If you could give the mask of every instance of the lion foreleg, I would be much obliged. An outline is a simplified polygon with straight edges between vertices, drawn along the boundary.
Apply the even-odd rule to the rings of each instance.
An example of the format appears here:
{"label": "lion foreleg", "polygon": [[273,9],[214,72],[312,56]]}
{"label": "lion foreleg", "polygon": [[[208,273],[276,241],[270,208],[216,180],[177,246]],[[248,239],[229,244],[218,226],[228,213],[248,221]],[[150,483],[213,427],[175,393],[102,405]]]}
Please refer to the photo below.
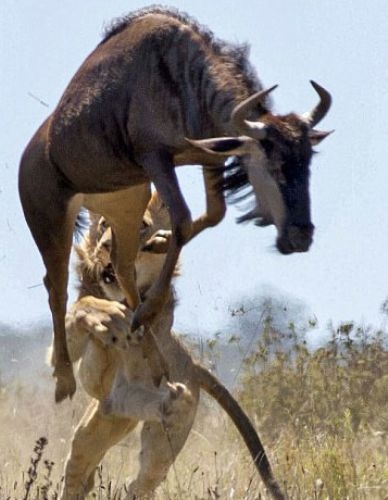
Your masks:
{"label": "lion foreleg", "polygon": [[66,315],[66,325],[67,345],[71,361],[74,362],[80,358],[85,352],[90,334],[97,335],[109,331],[109,326],[116,320],[123,320],[125,317],[126,307],[119,302],[101,299],[91,296],[85,296],[76,302],[69,310]]}
{"label": "lion foreleg", "polygon": [[133,418],[137,420],[149,420],[158,422],[162,422],[162,415],[163,403],[169,392],[165,389],[160,389],[137,382],[128,380],[122,368],[118,368],[111,391],[107,398],[102,402],[101,407],[102,411],[107,415],[112,415],[123,418]]}
{"label": "lion foreleg", "polygon": [[[91,296],[85,296],[80,299],[70,307],[66,314],[65,321],[67,347],[70,360],[73,364],[80,359],[85,353],[88,343],[91,334],[97,334],[107,331],[109,326],[115,318],[125,318],[126,307],[119,302],[101,299]],[[46,358],[49,365],[55,366],[56,362],[53,342],[47,351]]]}
{"label": "lion foreleg", "polygon": [[123,369],[118,369],[115,378],[111,391],[107,398],[102,402],[101,407],[102,411],[107,415],[113,415],[122,418],[129,418],[139,420],[158,422],[168,425],[170,420],[175,418],[176,414],[188,405],[190,406],[193,398],[191,393],[184,384],[177,383],[171,384],[169,383],[158,388],[134,381],[128,379]]}

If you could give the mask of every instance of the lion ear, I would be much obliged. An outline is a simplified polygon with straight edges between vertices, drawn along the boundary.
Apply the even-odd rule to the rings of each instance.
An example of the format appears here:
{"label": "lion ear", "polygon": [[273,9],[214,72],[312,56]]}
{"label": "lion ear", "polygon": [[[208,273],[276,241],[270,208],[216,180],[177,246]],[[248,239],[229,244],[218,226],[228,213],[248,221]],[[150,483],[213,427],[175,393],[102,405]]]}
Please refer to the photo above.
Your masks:
{"label": "lion ear", "polygon": [[89,234],[90,242],[91,246],[96,246],[97,242],[98,227],[101,216],[91,211],[89,211],[89,221],[90,219]]}
{"label": "lion ear", "polygon": [[76,254],[78,258],[76,262],[75,268],[78,275],[80,275],[86,270],[92,269],[94,264],[90,257],[91,253],[91,249],[89,239],[87,235],[80,245],[75,245],[74,248]]}
{"label": "lion ear", "polygon": [[80,245],[76,245],[73,247],[77,256],[80,261],[85,261],[87,258],[87,252],[83,245],[82,244]]}
{"label": "lion ear", "polygon": [[248,153],[247,152],[254,139],[243,136],[241,137],[226,137],[197,140],[186,139],[189,144],[194,147],[202,150],[213,155],[224,156],[237,156]]}

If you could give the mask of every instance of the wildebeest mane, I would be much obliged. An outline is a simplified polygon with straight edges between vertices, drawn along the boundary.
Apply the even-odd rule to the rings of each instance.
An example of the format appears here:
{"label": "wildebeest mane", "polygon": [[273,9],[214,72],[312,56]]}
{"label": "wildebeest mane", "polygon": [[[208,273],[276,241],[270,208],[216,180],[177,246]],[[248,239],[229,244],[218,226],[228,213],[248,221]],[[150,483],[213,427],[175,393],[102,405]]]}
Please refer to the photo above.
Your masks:
{"label": "wildebeest mane", "polygon": [[[232,75],[227,84],[232,83],[237,91],[234,95],[242,99],[262,89],[262,85],[248,59],[250,47],[246,44],[238,44],[226,42],[216,37],[211,30],[199,23],[189,15],[181,12],[174,8],[166,8],[159,5],[153,5],[139,10],[112,21],[106,28],[100,45],[104,44],[112,38],[123,32],[139,19],[148,15],[163,15],[175,20],[189,28],[200,37],[206,49],[205,64],[212,65],[211,58],[217,61],[216,71],[220,75],[226,74]],[[223,181],[218,185],[218,189],[223,192],[230,203],[237,203],[251,197],[252,191],[245,169],[241,165],[239,159],[235,159],[226,163]],[[264,104],[258,104],[255,112],[256,116],[267,113],[272,106],[269,97]],[[256,216],[249,217],[247,213],[241,218],[246,221]],[[220,77],[221,83],[224,78]]]}
{"label": "wildebeest mane", "polygon": [[239,157],[234,157],[225,163],[224,170],[224,176],[218,187],[218,189],[225,193],[229,200],[232,203],[241,201],[252,193],[245,191],[250,188],[250,185],[247,173],[243,166],[241,165],[241,161]]}
{"label": "wildebeest mane", "polygon": [[88,211],[84,208],[81,208],[81,209],[77,216],[74,227],[74,239],[75,243],[79,243],[88,229],[90,224],[89,215]]}
{"label": "wildebeest mane", "polygon": [[[138,19],[144,16],[152,14],[158,14],[167,16],[174,19],[187,26],[194,32],[199,35],[211,52],[213,54],[223,60],[226,65],[230,67],[237,80],[241,80],[241,85],[247,89],[249,94],[262,89],[262,85],[248,59],[249,53],[249,44],[238,44],[226,42],[217,38],[207,27],[202,25],[189,15],[171,7],[167,8],[159,5],[154,5],[140,9],[122,17],[115,19],[106,26],[100,46],[104,44],[113,37],[121,33]],[[270,104],[269,99],[265,108],[260,106],[259,113],[269,111]]]}
{"label": "wildebeest mane", "polygon": [[137,10],[123,16],[114,19],[105,27],[101,44],[104,43],[114,36],[120,33],[130,26],[132,22],[146,15],[155,14],[165,15],[179,21],[179,22],[188,26],[201,36],[207,43],[211,43],[214,38],[213,33],[208,28],[197,23],[192,17],[185,13],[181,12],[177,9],[171,7],[167,8],[160,5],[152,5]]}

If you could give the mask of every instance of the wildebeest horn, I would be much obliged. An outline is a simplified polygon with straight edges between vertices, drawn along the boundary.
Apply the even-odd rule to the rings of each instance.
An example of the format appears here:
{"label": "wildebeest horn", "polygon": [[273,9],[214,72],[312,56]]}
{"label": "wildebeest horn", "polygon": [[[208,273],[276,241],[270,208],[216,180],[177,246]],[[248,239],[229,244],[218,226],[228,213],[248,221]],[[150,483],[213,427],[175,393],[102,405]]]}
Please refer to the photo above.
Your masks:
{"label": "wildebeest horn", "polygon": [[[231,116],[231,121],[236,130],[240,133],[251,136],[254,129],[256,138],[264,138],[266,134],[265,125],[259,122],[248,122],[246,118],[253,107],[264,100],[267,95],[275,89],[277,85],[272,87],[258,92],[249,97],[237,105],[234,109]],[[262,137],[257,137],[257,135],[262,135]]]}
{"label": "wildebeest horn", "polygon": [[311,111],[303,114],[303,118],[307,121],[310,127],[311,128],[315,127],[324,117],[330,108],[332,99],[330,93],[318,84],[311,80],[310,82],[311,84],[318,94],[320,98],[320,101],[316,107]]}

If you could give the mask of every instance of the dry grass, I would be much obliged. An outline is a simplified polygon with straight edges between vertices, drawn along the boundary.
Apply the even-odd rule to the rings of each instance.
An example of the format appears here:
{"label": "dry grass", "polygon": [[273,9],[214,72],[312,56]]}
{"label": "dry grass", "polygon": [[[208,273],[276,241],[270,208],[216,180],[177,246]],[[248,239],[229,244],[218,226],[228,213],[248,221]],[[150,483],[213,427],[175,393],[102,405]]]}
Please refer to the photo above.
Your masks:
{"label": "dry grass", "polygon": [[[0,456],[0,498],[16,500],[25,499],[55,499],[59,493],[65,459],[69,450],[71,435],[86,403],[86,397],[79,394],[72,403],[66,402],[58,406],[52,403],[52,387],[48,390],[9,386],[3,389],[0,401],[0,449],[4,451]],[[205,397],[194,428],[185,447],[165,481],[156,494],[155,499],[232,498],[256,499],[261,484],[249,455],[239,437],[231,427],[227,419],[211,401]],[[135,474],[138,468],[137,457],[139,449],[137,430],[123,442],[110,451],[103,462],[98,475],[94,497],[103,499],[118,498],[127,479]],[[40,438],[45,438],[39,445]]]}
{"label": "dry grass", "polygon": [[[332,338],[320,349],[311,353],[306,347],[303,336],[291,325],[284,333],[274,329],[269,319],[258,344],[244,364],[238,398],[251,416],[267,449],[277,477],[283,485],[289,499],[388,499],[388,354],[384,346],[384,332],[362,329],[348,324],[332,330]],[[74,400],[57,406],[53,402],[53,385],[47,374],[41,377],[48,383],[32,389],[25,383],[7,384],[0,389],[0,500],[56,499],[59,491],[65,458],[69,450],[71,435],[87,403],[87,397],[79,390]],[[244,444],[227,418],[212,401],[204,397],[190,438],[167,478],[155,495],[154,499],[221,499],[252,500],[268,498]],[[138,448],[137,431],[111,450],[104,460],[99,471],[96,488],[89,498],[119,499],[127,479],[136,473]]]}

